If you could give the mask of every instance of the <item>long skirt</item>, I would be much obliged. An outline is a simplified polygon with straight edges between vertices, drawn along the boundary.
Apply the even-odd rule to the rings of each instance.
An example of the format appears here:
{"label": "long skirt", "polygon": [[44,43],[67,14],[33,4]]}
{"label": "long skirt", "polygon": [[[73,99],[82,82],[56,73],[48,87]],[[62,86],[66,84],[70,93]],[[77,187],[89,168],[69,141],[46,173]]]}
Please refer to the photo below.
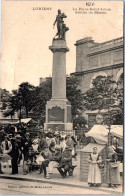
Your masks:
{"label": "long skirt", "polygon": [[120,183],[120,177],[119,166],[117,167],[112,167],[110,163],[108,163],[107,166],[107,182],[108,184],[119,185]]}
{"label": "long skirt", "polygon": [[100,170],[98,164],[90,164],[89,168],[88,179],[88,183],[91,184],[101,184],[101,175]]}

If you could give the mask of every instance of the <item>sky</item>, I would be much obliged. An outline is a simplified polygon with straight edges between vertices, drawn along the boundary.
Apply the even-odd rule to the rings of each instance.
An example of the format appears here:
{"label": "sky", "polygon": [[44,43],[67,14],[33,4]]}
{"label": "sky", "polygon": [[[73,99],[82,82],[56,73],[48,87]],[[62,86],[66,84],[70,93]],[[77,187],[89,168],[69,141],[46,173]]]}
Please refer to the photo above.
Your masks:
{"label": "sky", "polygon": [[[1,60],[0,83],[0,87],[9,90],[17,89],[19,84],[23,82],[28,82],[36,86],[39,85],[39,78],[42,77],[44,78],[52,75],[52,52],[48,49],[52,44],[52,40],[56,33],[56,25],[53,29],[53,24],[55,20],[57,13],[58,8],[68,16],[65,20],[65,24],[70,28],[66,35],[66,39],[67,45],[70,50],[67,54],[66,65],[66,73],[69,74],[75,72],[76,62],[76,46],[74,45],[77,40],[82,39],[86,37],[92,37],[95,42],[102,42],[117,38],[123,36],[123,1],[93,1],[94,5],[90,8],[103,8],[110,9],[106,14],[89,14],[77,13],[73,10],[81,8],[84,9],[91,7],[86,6],[86,1],[41,1],[19,1],[10,1],[2,0],[1,5]],[[51,8],[51,10],[44,10],[44,8]],[[38,10],[39,6],[43,10]]]}

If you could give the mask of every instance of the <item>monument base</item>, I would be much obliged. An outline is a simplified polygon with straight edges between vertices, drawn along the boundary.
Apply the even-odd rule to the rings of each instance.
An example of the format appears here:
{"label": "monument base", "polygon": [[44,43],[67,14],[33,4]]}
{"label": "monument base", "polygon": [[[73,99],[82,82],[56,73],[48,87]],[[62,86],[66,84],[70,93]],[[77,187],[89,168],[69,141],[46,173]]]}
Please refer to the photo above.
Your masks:
{"label": "monument base", "polygon": [[61,131],[66,130],[64,131],[69,130],[73,130],[72,118],[71,113],[71,106],[70,102],[66,99],[51,99],[51,100],[47,102],[46,109],[46,123],[44,123],[44,130],[53,129],[53,130],[59,128],[57,129]]}

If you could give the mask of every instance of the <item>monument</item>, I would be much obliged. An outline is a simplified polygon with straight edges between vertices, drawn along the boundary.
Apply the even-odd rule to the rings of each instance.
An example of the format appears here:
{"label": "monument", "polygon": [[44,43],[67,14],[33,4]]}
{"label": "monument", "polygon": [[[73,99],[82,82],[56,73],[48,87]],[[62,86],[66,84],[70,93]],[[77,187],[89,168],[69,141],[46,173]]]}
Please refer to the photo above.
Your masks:
{"label": "monument", "polygon": [[52,96],[51,100],[47,102],[46,109],[46,121],[44,124],[44,130],[53,129],[57,128],[64,131],[71,130],[73,129],[72,120],[71,109],[71,105],[69,101],[67,100],[66,95],[66,54],[69,50],[67,46],[66,47],[66,42],[65,37],[66,33],[69,29],[64,23],[63,19],[67,17],[64,13],[61,13],[61,10],[58,10],[58,14],[55,21],[53,25],[57,24],[57,33],[53,39],[52,44],[53,45],[48,48],[52,51],[53,55],[53,59],[52,76]]}

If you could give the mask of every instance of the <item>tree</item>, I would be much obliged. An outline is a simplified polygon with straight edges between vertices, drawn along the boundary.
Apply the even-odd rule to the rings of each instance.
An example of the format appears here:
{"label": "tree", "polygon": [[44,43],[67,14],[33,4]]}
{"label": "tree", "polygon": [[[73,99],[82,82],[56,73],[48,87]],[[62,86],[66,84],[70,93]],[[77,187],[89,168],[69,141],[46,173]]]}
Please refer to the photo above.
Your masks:
{"label": "tree", "polygon": [[81,112],[83,109],[83,95],[81,91],[78,87],[78,83],[79,83],[78,79],[74,76],[69,76],[71,77],[67,77],[66,84],[67,84],[66,87],[67,99],[71,102],[72,110],[72,114],[73,118],[77,116],[76,115],[82,114],[81,113]]}
{"label": "tree", "polygon": [[8,108],[7,109],[3,114],[5,117],[10,116],[11,116],[11,119],[14,115],[16,111],[17,112],[19,109],[18,96],[17,97],[18,93],[17,90],[13,90],[11,96],[9,97],[8,104]]}
{"label": "tree", "polygon": [[35,87],[27,82],[25,82],[19,85],[18,93],[18,97],[19,103],[24,109],[26,114],[27,119],[28,117],[29,112],[32,110],[32,109],[34,105],[35,97]]}
{"label": "tree", "polygon": [[[26,118],[27,116],[28,118],[30,110],[32,113],[32,118],[34,118],[36,120],[41,120],[43,125],[45,121],[45,112],[47,101],[49,101],[51,99],[52,95],[52,78],[50,77],[51,78],[47,78],[46,81],[42,82],[40,86],[35,87],[30,84],[27,82],[20,84],[18,90],[14,90],[10,99],[9,105],[9,109],[8,110],[5,114],[5,116],[10,115],[12,116],[16,111],[20,111],[20,117],[21,119],[22,111],[24,110],[26,114]],[[72,108],[72,112],[73,120],[78,116],[80,116],[82,115],[83,105],[83,94],[82,94],[80,89],[78,89],[78,81],[76,77],[72,76],[71,77],[67,77],[66,82],[66,88],[67,98],[71,103]],[[82,119],[83,121],[83,117],[81,117]]]}
{"label": "tree", "polygon": [[[114,77],[110,76],[106,76],[108,77],[102,76],[98,76],[97,78],[93,80],[93,88],[89,89],[83,96],[83,100],[84,110],[100,110],[104,109],[107,110],[107,113],[110,112],[110,119],[112,124],[121,124],[123,123],[122,119],[119,118],[122,116],[123,116],[123,89],[118,87],[120,85],[117,83],[112,78]],[[107,117],[108,119],[108,116]]]}
{"label": "tree", "polygon": [[11,120],[12,119],[15,113],[15,111],[14,110],[10,108],[10,109],[7,110],[3,112],[3,116],[6,117],[11,116]]}
{"label": "tree", "polygon": [[35,89],[36,88],[27,82],[25,82],[20,84],[18,90],[13,90],[12,93],[11,97],[10,97],[8,110],[4,113],[4,116],[8,116],[11,115],[11,117],[15,114],[13,113],[20,111],[20,119],[21,117],[21,111],[24,110],[26,114],[27,119],[29,113],[32,109],[34,105],[35,95],[34,91]]}
{"label": "tree", "polygon": [[81,115],[77,115],[79,116],[74,117],[73,122],[74,130],[77,126],[78,124],[80,128],[84,125],[84,127],[86,123],[87,125],[87,122],[85,118]]}

